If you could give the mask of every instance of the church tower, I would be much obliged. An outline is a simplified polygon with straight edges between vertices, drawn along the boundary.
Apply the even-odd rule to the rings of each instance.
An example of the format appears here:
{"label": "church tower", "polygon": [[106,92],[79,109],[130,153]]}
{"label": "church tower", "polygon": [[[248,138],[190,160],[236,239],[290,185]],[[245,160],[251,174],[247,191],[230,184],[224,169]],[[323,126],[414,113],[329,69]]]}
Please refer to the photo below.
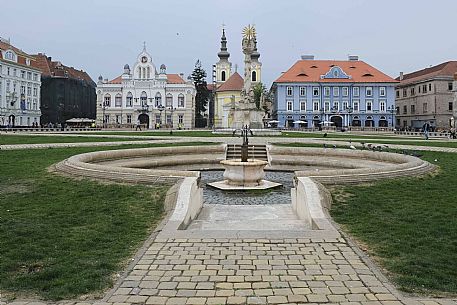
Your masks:
{"label": "church tower", "polygon": [[251,82],[254,84],[261,82],[261,68],[262,64],[259,61],[260,54],[257,49],[257,40],[255,36],[254,41],[254,47],[253,52],[251,55]]}
{"label": "church tower", "polygon": [[221,41],[221,45],[220,52],[218,52],[219,61],[216,64],[216,84],[220,85],[221,84],[225,82],[231,75],[231,64],[229,61],[230,54],[227,50],[227,40],[225,34],[225,29],[223,29],[222,34]]}

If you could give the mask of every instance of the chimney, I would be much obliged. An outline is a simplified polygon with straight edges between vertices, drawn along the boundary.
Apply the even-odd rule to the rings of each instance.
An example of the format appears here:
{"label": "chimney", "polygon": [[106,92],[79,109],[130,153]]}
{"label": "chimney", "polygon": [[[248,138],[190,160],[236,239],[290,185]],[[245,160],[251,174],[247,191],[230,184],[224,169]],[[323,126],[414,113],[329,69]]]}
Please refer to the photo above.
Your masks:
{"label": "chimney", "polygon": [[307,54],[309,55],[304,54],[306,55],[301,55],[301,59],[304,60],[314,60],[314,55],[311,55]]}
{"label": "chimney", "polygon": [[349,55],[348,58],[349,61],[358,61],[359,59],[360,58],[356,55]]}
{"label": "chimney", "polygon": [[404,73],[402,72],[400,72],[399,80],[402,81],[404,78]]}
{"label": "chimney", "polygon": [[179,75],[183,80],[184,78],[184,73],[179,73]]}

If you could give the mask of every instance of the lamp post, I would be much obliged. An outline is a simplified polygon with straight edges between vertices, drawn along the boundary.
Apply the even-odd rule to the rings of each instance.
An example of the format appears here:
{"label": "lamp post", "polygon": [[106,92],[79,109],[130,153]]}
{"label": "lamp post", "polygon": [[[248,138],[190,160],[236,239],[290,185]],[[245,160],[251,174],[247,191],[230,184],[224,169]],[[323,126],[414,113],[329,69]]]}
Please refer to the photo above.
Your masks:
{"label": "lamp post", "polygon": [[[171,120],[170,124],[171,123],[170,125],[172,125],[169,127],[173,128],[173,114],[176,109],[177,108],[173,108],[172,106],[169,106],[168,109],[171,113]],[[168,125],[168,122],[167,123]]]}
{"label": "lamp post", "polygon": [[353,108],[352,106],[348,106],[347,109],[348,116],[349,120],[348,127],[349,125],[349,129],[351,129],[352,125],[351,119],[353,118],[351,117],[354,109]]}
{"label": "lamp post", "polygon": [[166,108],[161,104],[157,107],[160,113],[159,122],[159,127],[161,127],[162,123],[162,111]]}
{"label": "lamp post", "polygon": [[394,128],[393,115],[396,110],[395,106],[393,105],[392,105],[388,107],[387,110],[391,115],[391,126],[393,130]]}

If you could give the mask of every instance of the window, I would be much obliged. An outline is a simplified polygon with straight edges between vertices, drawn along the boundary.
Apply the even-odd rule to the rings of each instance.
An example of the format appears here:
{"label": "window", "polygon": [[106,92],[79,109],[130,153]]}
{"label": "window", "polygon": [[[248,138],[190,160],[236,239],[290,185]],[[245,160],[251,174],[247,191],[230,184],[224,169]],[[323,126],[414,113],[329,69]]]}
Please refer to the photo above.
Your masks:
{"label": "window", "polygon": [[31,96],[32,94],[32,88],[31,87],[27,87],[27,96]]}
{"label": "window", "polygon": [[161,99],[161,95],[158,91],[155,96],[155,107],[160,107],[158,106],[162,105]]}
{"label": "window", "polygon": [[418,93],[421,93],[421,86],[419,84],[418,89]]}
{"label": "window", "polygon": [[385,112],[386,110],[386,101],[380,101],[380,107],[379,107],[381,112]]}
{"label": "window", "polygon": [[403,108],[403,114],[407,114],[407,105],[404,105]]}
{"label": "window", "polygon": [[348,102],[347,101],[343,101],[343,106],[342,104],[343,109],[342,107],[343,111],[347,110],[348,106]]}
{"label": "window", "polygon": [[15,56],[13,52],[11,51],[7,51],[5,54],[5,59],[13,61],[15,60]]}
{"label": "window", "polygon": [[358,97],[360,95],[360,91],[359,87],[353,87],[353,95],[354,97]]}
{"label": "window", "polygon": [[339,87],[333,87],[333,96],[339,96]]}
{"label": "window", "polygon": [[38,80],[38,74],[34,73],[33,76],[33,80],[36,81]]}
{"label": "window", "polygon": [[366,87],[366,95],[367,97],[371,97],[373,94],[373,88],[371,87]]}
{"label": "window", "polygon": [[109,123],[109,119],[110,119],[109,115],[105,115],[104,117],[104,121],[105,125],[107,123]]}
{"label": "window", "polygon": [[379,96],[384,97],[386,96],[386,87],[379,87]]}
{"label": "window", "polygon": [[25,79],[26,75],[26,72],[22,70],[21,71],[21,78],[24,79]]}
{"label": "window", "polygon": [[359,102],[358,100],[354,100],[353,103],[353,110],[354,112],[358,112],[359,110]]}
{"label": "window", "polygon": [[429,90],[431,93],[432,89],[432,84],[430,83],[428,87],[429,87]]}
{"label": "window", "polygon": [[428,111],[428,103],[423,103],[423,113],[427,113]]}
{"label": "window", "polygon": [[115,107],[122,107],[122,95],[118,93],[117,95],[116,93],[115,100]]}
{"label": "window", "polygon": [[183,124],[183,119],[184,115],[180,114],[178,116],[178,124]]}
{"label": "window", "polygon": [[20,89],[20,93],[25,95],[26,89],[27,88],[23,85],[21,85]]}
{"label": "window", "polygon": [[324,101],[324,111],[328,112],[329,110],[330,112],[330,101]]}
{"label": "window", "polygon": [[172,94],[167,94],[166,99],[166,107],[172,107],[173,105],[173,98]]}
{"label": "window", "polygon": [[293,111],[293,101],[287,101],[287,111]]}
{"label": "window", "polygon": [[32,73],[31,72],[27,72],[27,79],[30,80],[32,79]]}
{"label": "window", "polygon": [[367,100],[366,103],[366,110],[367,112],[371,112],[373,110],[372,107],[372,102],[373,104],[372,100]]}
{"label": "window", "polygon": [[293,87],[289,86],[286,88],[286,92],[287,96],[292,96],[293,94]]}
{"label": "window", "polygon": [[451,91],[453,90],[453,84],[454,83],[450,82],[448,84],[448,90]]}
{"label": "window", "polygon": [[121,115],[116,115],[116,124],[120,124],[122,120]]}
{"label": "window", "polygon": [[225,81],[226,79],[226,73],[227,72],[223,71],[221,73],[221,81]]}
{"label": "window", "polygon": [[306,112],[306,101],[300,101],[300,111],[304,112],[305,110]]}
{"label": "window", "polygon": [[128,113],[126,117],[127,119],[127,124],[131,124],[132,122],[132,116],[129,114]]}
{"label": "window", "polygon": [[403,97],[406,97],[407,95],[407,90],[405,87],[403,90]]}
{"label": "window", "polygon": [[256,75],[256,71],[252,71],[252,75],[251,80],[254,82],[258,81],[257,80]]}
{"label": "window", "polygon": [[306,96],[306,87],[301,86],[299,90],[300,90],[300,96]]}
{"label": "window", "polygon": [[109,94],[106,94],[104,97],[104,106],[109,107],[110,107],[111,97]]}
{"label": "window", "polygon": [[38,93],[38,89],[37,88],[33,88],[33,95],[35,98],[38,94],[36,93]]}
{"label": "window", "polygon": [[329,97],[330,95],[330,87],[324,87],[324,95],[325,97]]}
{"label": "window", "polygon": [[144,90],[141,94],[140,99],[141,106],[147,106],[147,94]]}
{"label": "window", "polygon": [[449,111],[453,111],[453,102],[449,102],[448,105],[448,109]]}
{"label": "window", "polygon": [[398,90],[396,90],[396,98],[399,98],[400,96],[400,91]]}
{"label": "window", "polygon": [[411,114],[415,114],[415,105],[410,105],[411,110]]}
{"label": "window", "polygon": [[133,105],[133,96],[131,92],[128,92],[126,99],[126,107],[132,107]]}
{"label": "window", "polygon": [[422,92],[423,90],[423,93],[427,93],[427,86],[428,85],[424,84],[422,90],[423,88]]}
{"label": "window", "polygon": [[410,95],[413,96],[415,95],[415,87],[411,87],[410,90]]}
{"label": "window", "polygon": [[348,87],[343,87],[342,90],[342,96],[347,97],[349,93]]}
{"label": "window", "polygon": [[332,111],[339,111],[339,101],[335,101],[333,102]]}
{"label": "window", "polygon": [[179,94],[178,99],[178,107],[184,107],[184,96],[183,94]]}
{"label": "window", "polygon": [[319,111],[319,101],[313,101],[313,111]]}
{"label": "window", "polygon": [[313,87],[313,96],[319,96],[320,94],[320,92],[319,87]]}
{"label": "window", "polygon": [[161,124],[161,114],[156,114],[155,116],[155,120],[156,124]]}
{"label": "window", "polygon": [[167,125],[171,125],[173,124],[172,120],[172,116],[171,114],[167,114],[166,117],[166,123]]}

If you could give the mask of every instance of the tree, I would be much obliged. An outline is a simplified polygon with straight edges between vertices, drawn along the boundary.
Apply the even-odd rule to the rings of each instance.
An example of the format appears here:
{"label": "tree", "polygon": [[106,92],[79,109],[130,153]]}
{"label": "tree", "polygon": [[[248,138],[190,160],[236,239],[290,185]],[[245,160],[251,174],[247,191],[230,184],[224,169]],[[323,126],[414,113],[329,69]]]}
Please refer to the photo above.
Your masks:
{"label": "tree", "polygon": [[256,108],[260,110],[261,105],[261,100],[262,94],[266,95],[266,88],[263,84],[259,82],[253,87],[254,95],[254,99],[256,106]]}
{"label": "tree", "polygon": [[[205,71],[202,67],[200,60],[197,60],[195,67],[191,75],[193,81],[196,89],[195,106],[195,114],[196,122],[202,119],[203,114],[206,110],[206,108],[210,94],[207,87],[206,76],[207,76]],[[201,126],[196,126],[199,127]]]}

